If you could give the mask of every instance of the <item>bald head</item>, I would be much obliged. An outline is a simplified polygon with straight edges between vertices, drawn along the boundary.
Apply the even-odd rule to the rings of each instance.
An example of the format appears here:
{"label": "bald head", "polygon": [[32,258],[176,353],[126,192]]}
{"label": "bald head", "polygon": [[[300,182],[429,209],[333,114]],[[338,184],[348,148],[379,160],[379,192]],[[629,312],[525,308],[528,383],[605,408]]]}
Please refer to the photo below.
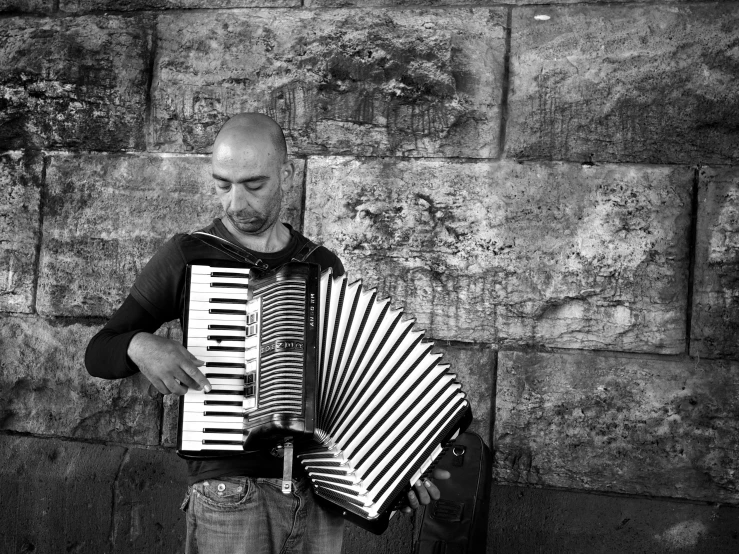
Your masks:
{"label": "bald head", "polygon": [[276,157],[276,163],[281,164],[287,162],[287,150],[286,141],[282,129],[272,118],[260,113],[241,113],[230,118],[221,128],[214,142],[213,150],[214,154],[220,146],[226,145],[229,149],[241,143],[247,143],[253,141],[267,141],[272,144]]}

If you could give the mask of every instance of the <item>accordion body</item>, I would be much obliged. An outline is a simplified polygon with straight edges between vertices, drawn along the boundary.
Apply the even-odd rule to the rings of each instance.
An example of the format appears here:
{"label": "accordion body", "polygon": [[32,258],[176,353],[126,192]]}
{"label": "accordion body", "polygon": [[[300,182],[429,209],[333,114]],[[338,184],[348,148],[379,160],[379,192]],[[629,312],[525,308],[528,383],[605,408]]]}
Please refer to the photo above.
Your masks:
{"label": "accordion body", "polygon": [[424,333],[413,329],[414,320],[404,319],[402,310],[391,308],[389,299],[378,300],[376,289],[365,290],[360,281],[350,283],[345,276],[337,277],[313,264],[294,262],[268,272],[213,263],[188,265],[184,338],[189,351],[207,364],[202,369],[212,386],[211,392],[191,391],[181,397],[177,452],[184,458],[209,458],[232,455],[258,447],[260,441],[293,436],[299,460],[307,472],[316,494],[343,508],[346,517],[368,529],[381,532],[403,492],[432,466],[447,444],[471,422],[469,402],[447,364],[441,364],[441,354],[432,353],[433,343],[424,339]]}

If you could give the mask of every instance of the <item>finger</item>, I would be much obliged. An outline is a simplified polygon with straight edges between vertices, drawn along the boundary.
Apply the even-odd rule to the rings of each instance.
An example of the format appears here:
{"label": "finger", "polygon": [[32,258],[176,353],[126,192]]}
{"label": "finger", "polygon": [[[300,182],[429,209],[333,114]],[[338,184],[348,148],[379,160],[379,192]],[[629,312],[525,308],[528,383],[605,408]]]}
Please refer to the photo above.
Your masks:
{"label": "finger", "polygon": [[427,488],[428,494],[432,500],[439,500],[441,494],[437,486],[430,480],[426,479],[424,482],[424,486]]}
{"label": "finger", "polygon": [[149,379],[152,386],[154,386],[157,391],[163,395],[170,394],[170,391],[162,381],[158,379]]}
{"label": "finger", "polygon": [[415,491],[417,496],[420,503],[425,505],[430,503],[430,499],[426,483],[431,483],[426,480],[418,480],[414,486]]}
{"label": "finger", "polygon": [[200,390],[204,389],[208,393],[211,389],[211,385],[207,378],[203,374],[195,365],[185,363],[181,365],[182,372],[182,376],[177,375],[177,378],[186,386],[191,389]]}
{"label": "finger", "polygon": [[410,508],[410,509],[415,510],[419,508],[419,502],[417,497],[414,491],[412,490],[408,492],[407,496]]}
{"label": "finger", "polygon": [[188,387],[179,382],[178,380],[173,378],[172,380],[165,381],[165,384],[169,390],[172,394],[183,395],[188,392]]}
{"label": "finger", "polygon": [[433,478],[436,479],[442,480],[449,479],[451,475],[449,471],[443,469],[435,468],[433,474]]}

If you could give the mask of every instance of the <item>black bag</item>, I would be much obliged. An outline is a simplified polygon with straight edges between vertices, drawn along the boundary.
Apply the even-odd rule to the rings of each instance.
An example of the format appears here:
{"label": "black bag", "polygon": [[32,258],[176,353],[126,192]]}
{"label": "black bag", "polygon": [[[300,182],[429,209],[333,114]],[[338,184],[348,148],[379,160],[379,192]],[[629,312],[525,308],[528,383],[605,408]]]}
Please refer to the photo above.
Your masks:
{"label": "black bag", "polygon": [[434,481],[441,493],[440,499],[425,506],[414,554],[461,554],[484,553],[486,549],[486,544],[492,462],[490,451],[478,434],[469,432],[461,434],[443,456],[436,467],[449,471],[451,475],[449,479]]}

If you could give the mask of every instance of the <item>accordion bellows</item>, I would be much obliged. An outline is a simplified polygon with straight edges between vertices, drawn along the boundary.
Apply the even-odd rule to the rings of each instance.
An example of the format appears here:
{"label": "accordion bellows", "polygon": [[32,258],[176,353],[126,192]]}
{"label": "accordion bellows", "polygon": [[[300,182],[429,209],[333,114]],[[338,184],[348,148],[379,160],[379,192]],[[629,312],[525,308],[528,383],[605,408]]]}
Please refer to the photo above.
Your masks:
{"label": "accordion bellows", "polygon": [[413,328],[414,320],[404,318],[402,310],[391,307],[389,298],[378,299],[376,289],[365,289],[360,281],[350,282],[346,275],[334,277],[330,270],[319,275],[316,265],[295,262],[268,273],[198,264],[188,268],[188,312],[185,318],[185,342],[189,350],[206,363],[205,372],[214,387],[209,394],[193,391],[181,397],[178,451],[184,457],[226,455],[245,450],[257,438],[294,435],[300,462],[308,473],[316,493],[366,521],[378,520],[393,508],[402,492],[431,466],[445,444],[470,423],[471,415],[465,393],[424,333]]}

